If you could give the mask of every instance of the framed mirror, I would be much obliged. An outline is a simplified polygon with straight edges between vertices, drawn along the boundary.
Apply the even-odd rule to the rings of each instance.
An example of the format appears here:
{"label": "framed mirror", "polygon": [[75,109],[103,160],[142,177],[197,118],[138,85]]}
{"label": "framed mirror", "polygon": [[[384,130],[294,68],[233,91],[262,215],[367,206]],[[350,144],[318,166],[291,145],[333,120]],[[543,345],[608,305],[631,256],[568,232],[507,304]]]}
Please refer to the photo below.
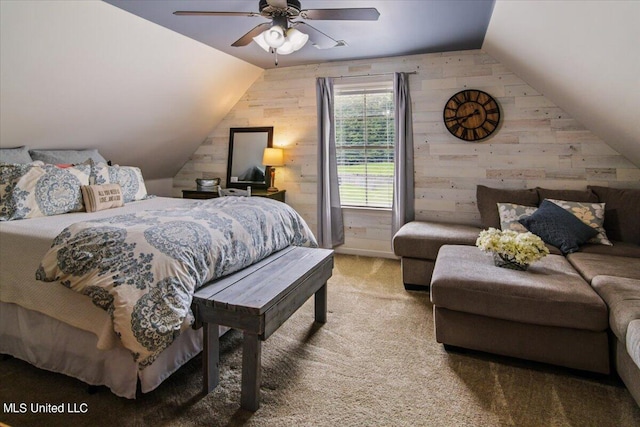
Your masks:
{"label": "framed mirror", "polygon": [[272,147],[273,141],[273,127],[250,127],[246,128],[230,128],[228,164],[226,184],[228,188],[242,188],[246,189],[248,185],[253,188],[264,189],[268,188],[268,170],[262,163],[264,148]]}

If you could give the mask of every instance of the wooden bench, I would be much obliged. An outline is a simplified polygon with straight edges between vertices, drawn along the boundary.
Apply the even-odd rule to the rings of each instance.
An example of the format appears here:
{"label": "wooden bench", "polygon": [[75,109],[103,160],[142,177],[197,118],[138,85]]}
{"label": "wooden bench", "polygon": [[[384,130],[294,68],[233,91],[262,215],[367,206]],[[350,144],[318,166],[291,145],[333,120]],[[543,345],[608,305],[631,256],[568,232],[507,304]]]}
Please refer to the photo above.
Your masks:
{"label": "wooden bench", "polygon": [[192,309],[196,319],[196,327],[203,326],[203,388],[205,395],[219,384],[219,326],[225,326],[243,331],[243,351],[241,397],[241,408],[253,411],[257,410],[260,404],[261,360],[261,344],[313,295],[315,295],[315,322],[326,323],[327,297],[326,281],[332,276],[333,260],[333,251],[326,249],[295,247],[288,247],[245,269],[220,279],[200,289],[194,294]]}

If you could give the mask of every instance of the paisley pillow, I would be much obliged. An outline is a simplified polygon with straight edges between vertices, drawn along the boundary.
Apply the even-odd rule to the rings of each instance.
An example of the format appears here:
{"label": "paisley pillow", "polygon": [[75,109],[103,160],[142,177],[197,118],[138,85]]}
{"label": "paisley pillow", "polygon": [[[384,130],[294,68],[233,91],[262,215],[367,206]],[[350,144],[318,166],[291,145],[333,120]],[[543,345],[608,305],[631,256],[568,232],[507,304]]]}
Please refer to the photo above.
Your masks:
{"label": "paisley pillow", "polygon": [[519,232],[526,232],[528,231],[522,224],[517,221],[532,214],[538,209],[535,207],[527,206],[511,203],[497,203],[500,220],[501,230],[513,230]]}
{"label": "paisley pillow", "polygon": [[597,234],[586,243],[606,245],[609,246],[613,246],[610,240],[609,240],[603,227],[605,210],[605,203],[580,202],[576,202],[552,199],[546,199],[572,213],[583,222],[596,230]]}
{"label": "paisley pillow", "polygon": [[136,167],[124,166],[108,166],[109,182],[107,183],[115,183],[120,184],[122,191],[125,203],[133,201],[145,199],[147,196],[147,192],[142,174],[140,169]]}
{"label": "paisley pillow", "polygon": [[11,198],[12,210],[10,220],[55,215],[84,210],[81,189],[81,185],[89,185],[90,165],[80,165],[63,169],[51,164],[47,164],[40,166],[31,166],[17,181],[11,191]]}

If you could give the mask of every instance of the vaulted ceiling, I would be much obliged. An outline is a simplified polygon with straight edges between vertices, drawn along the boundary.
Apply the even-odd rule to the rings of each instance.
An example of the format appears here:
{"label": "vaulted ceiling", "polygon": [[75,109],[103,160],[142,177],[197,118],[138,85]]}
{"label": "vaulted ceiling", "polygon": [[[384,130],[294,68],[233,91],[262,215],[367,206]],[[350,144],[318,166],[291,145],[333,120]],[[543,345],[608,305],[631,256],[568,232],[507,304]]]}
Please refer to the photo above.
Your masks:
{"label": "vaulted ceiling", "polygon": [[[300,0],[302,9],[363,8],[375,8],[381,13],[377,21],[296,20],[303,21],[336,40],[344,40],[347,45],[328,49],[317,49],[310,42],[294,54],[279,57],[279,67],[341,60],[384,57],[424,53],[477,49],[481,47],[491,16],[494,0],[451,0],[443,1],[419,0]],[[259,0],[103,0],[150,21],[192,38],[212,47],[265,69],[275,67],[274,57],[263,50],[254,42],[242,47],[231,46],[236,40],[256,26],[269,20],[261,16],[252,17],[240,16],[175,16],[173,12],[184,11],[259,12]]]}
{"label": "vaulted ceiling", "polygon": [[[482,48],[517,73],[526,81],[635,164],[640,166],[640,120],[635,116],[640,106],[640,27],[636,22],[640,14],[640,1],[559,0],[554,2],[491,0],[301,0],[302,9],[314,9],[375,7],[381,13],[378,21],[305,21],[337,40],[346,40],[347,46],[321,50],[315,48],[309,43],[299,51],[279,59],[279,67],[339,60],[381,57]],[[262,17],[177,16],[172,13],[177,10],[258,12],[258,0],[209,1],[187,0],[104,0],[111,4],[262,68],[275,68],[274,58],[254,43],[241,47],[231,47],[232,43],[260,23],[269,21]]]}

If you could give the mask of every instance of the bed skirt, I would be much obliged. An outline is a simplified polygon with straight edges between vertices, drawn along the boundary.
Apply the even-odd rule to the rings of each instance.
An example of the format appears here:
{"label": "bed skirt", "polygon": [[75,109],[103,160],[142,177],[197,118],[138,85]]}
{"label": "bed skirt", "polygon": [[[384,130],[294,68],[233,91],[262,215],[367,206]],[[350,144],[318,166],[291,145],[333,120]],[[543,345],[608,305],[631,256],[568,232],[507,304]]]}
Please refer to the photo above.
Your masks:
{"label": "bed skirt", "polygon": [[138,379],[142,393],[150,392],[160,385],[163,381],[202,350],[202,329],[197,330],[189,329],[179,336],[151,365],[140,371],[130,352],[121,346],[106,350],[97,350],[97,335],[74,327],[43,314],[10,303],[0,302],[0,353],[7,354],[27,362],[39,368],[73,377],[91,385],[103,385],[109,388],[115,395],[131,399],[135,399]]}

